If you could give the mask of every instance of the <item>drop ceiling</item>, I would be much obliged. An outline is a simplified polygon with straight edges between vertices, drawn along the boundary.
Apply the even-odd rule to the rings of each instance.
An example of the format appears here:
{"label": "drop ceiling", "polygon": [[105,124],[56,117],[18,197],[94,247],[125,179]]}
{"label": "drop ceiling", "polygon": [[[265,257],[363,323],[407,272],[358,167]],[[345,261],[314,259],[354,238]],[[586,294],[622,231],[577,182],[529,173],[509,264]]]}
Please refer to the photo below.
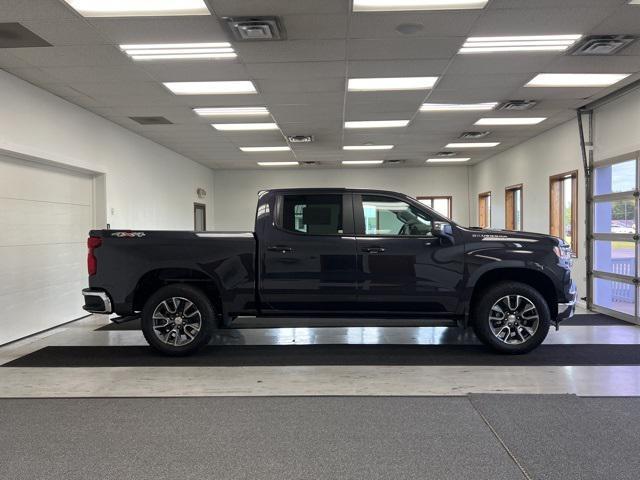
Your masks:
{"label": "drop ceiling", "polygon": [[[466,131],[478,130],[474,123],[484,117],[527,116],[548,118],[535,126],[490,126],[491,134],[481,141],[500,142],[498,148],[458,152],[472,164],[512,147],[574,117],[576,108],[640,78],[640,41],[610,57],[577,57],[555,52],[460,55],[456,53],[469,36],[593,34],[640,34],[640,6],[628,5],[628,0],[491,0],[482,10],[352,13],[350,0],[206,0],[212,16],[84,18],[61,0],[0,0],[0,23],[20,23],[53,47],[0,48],[0,68],[207,166],[217,169],[257,168],[257,161],[317,161],[318,166],[304,168],[336,167],[343,160],[404,160],[387,168],[426,166],[425,159],[432,158]],[[117,47],[122,44],[230,42],[238,55],[236,59],[202,60],[133,61]],[[286,31],[288,40],[267,42],[234,42],[218,19],[249,15],[279,16]],[[524,88],[540,72],[567,73],[632,73],[627,79],[610,88]],[[433,90],[370,92],[346,92],[347,78],[436,76],[440,79]],[[165,82],[251,80],[257,88],[258,95],[174,95],[161,84]],[[501,102],[514,99],[533,99],[539,103],[527,112],[418,112],[421,103],[468,103]],[[198,116],[193,107],[266,106],[274,119],[217,119]],[[209,124],[275,120],[281,131],[217,131]],[[294,143],[289,152],[245,153],[239,147],[286,145],[287,135],[313,135],[314,143]],[[344,121],[401,120],[412,119],[406,128],[344,130]],[[394,144],[393,150],[343,151],[343,145]],[[170,124],[142,125],[131,117],[164,117]]]}

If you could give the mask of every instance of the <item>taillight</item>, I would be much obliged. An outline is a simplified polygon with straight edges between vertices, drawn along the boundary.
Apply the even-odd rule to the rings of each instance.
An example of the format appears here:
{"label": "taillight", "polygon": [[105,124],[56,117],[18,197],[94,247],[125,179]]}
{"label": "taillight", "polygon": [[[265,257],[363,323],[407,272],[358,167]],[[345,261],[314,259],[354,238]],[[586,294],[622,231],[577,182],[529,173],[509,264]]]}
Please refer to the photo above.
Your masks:
{"label": "taillight", "polygon": [[97,260],[94,254],[95,249],[101,246],[102,239],[98,237],[89,237],[87,241],[88,252],[87,261],[88,274],[91,276],[97,274]]}

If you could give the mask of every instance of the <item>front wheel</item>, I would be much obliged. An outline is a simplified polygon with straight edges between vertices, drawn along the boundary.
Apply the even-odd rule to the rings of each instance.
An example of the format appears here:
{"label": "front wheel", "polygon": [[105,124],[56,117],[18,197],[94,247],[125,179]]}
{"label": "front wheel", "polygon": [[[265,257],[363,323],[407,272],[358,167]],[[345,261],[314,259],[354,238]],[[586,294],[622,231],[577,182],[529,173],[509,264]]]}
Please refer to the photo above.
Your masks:
{"label": "front wheel", "polygon": [[472,325],[477,336],[484,344],[501,353],[516,354],[521,354],[529,352],[541,344],[547,336],[551,323],[549,307],[545,299],[537,290],[530,286],[519,282],[501,282],[481,293],[472,313]]}
{"label": "front wheel", "polygon": [[189,285],[176,284],[163,287],[153,294],[146,302],[142,312],[142,330],[145,338],[151,347],[164,354],[174,356],[181,356],[193,353],[208,343],[215,329],[215,312],[210,301],[202,291]]}

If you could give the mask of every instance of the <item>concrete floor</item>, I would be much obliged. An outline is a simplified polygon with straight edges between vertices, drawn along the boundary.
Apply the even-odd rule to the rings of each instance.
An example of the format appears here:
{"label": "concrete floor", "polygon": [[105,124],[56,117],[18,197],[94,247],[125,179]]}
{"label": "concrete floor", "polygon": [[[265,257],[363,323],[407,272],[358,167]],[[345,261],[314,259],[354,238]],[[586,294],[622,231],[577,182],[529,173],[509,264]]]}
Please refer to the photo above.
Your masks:
{"label": "concrete floor", "polygon": [[[165,397],[241,395],[245,396],[328,395],[465,395],[469,393],[497,393],[550,394],[567,393],[585,396],[640,396],[640,366],[529,366],[525,367],[483,366],[279,366],[275,367],[138,367],[40,368],[8,367],[0,368],[0,397]],[[322,343],[370,344],[383,343],[432,345],[477,343],[473,336],[444,328],[423,327],[343,327],[339,328],[303,328],[232,330],[220,334],[215,340],[221,344],[264,345],[300,345]],[[139,331],[93,331],[98,327],[109,323],[106,317],[96,315],[0,348],[0,365],[47,346],[103,346],[146,345]],[[612,325],[608,326],[566,326],[549,334],[545,344],[640,344],[640,328],[632,325]]]}

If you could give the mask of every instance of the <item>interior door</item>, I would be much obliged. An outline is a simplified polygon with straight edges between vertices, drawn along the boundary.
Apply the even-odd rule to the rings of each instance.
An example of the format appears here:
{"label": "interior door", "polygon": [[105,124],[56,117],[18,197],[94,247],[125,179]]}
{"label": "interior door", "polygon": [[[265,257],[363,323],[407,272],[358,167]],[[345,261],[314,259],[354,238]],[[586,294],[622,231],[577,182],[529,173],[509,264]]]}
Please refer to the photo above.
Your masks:
{"label": "interior door", "polygon": [[363,310],[375,312],[400,312],[442,315],[456,311],[459,302],[463,264],[463,247],[435,238],[431,232],[434,222],[441,220],[433,212],[399,198],[383,195],[354,195],[354,204],[359,281],[358,286],[358,302]]}
{"label": "interior door", "polygon": [[344,311],[356,307],[356,248],[354,234],[352,197],[350,193],[303,193],[281,194],[276,201],[276,225],[266,230],[261,242],[261,298],[270,310],[285,312],[321,312]]}

